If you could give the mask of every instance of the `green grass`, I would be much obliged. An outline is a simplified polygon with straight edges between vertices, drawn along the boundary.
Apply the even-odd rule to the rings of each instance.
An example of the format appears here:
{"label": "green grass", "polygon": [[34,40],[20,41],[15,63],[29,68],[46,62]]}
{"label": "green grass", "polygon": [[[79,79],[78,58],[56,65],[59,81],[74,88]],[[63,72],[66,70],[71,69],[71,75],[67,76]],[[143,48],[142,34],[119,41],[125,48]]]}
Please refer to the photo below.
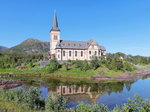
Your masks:
{"label": "green grass", "polygon": [[139,70],[148,69],[150,69],[150,64],[146,65],[135,65],[135,68]]}
{"label": "green grass", "polygon": [[42,75],[47,74],[49,73],[45,71],[47,70],[37,67],[33,68],[29,68],[25,69],[22,70],[13,68],[7,69],[0,69],[0,74],[5,75],[10,75],[8,74],[17,75]]}
{"label": "green grass", "polygon": [[[90,77],[94,75],[100,74],[101,75],[106,75],[112,77],[114,77],[118,75],[123,74],[123,72],[119,71],[116,72],[108,69],[105,67],[100,68],[102,67],[97,68],[99,69],[93,70],[93,69],[85,71],[81,71],[81,70],[77,68],[73,68],[67,71],[62,69],[60,69],[53,73],[53,74],[57,75],[61,75],[62,74],[63,75],[70,76],[85,77]],[[104,74],[101,74],[102,73]]]}
{"label": "green grass", "polygon": [[[37,66],[33,68],[22,69],[24,70],[19,70],[14,68],[6,69],[0,69],[0,74],[5,75],[10,75],[8,74],[17,75],[62,75],[67,76],[82,77],[90,77],[94,75],[100,74],[101,75],[106,75],[111,77],[115,77],[119,75],[121,75],[124,73],[121,71],[117,71],[109,70],[108,68],[104,67],[100,67],[96,69],[97,70],[92,69],[85,71],[83,71],[78,68],[74,67],[70,67],[69,70],[67,70],[63,67],[59,69],[53,73],[48,73],[48,71],[46,67],[45,68],[41,68],[38,66]],[[137,70],[150,69],[150,64],[148,65],[135,65],[135,67]],[[132,71],[131,74],[135,74],[135,71]]]}
{"label": "green grass", "polygon": [[58,75],[65,75],[70,76],[68,75],[73,76],[77,76],[82,77],[80,76],[85,77],[89,77],[94,75],[98,73],[97,71],[91,70],[85,71],[81,71],[81,70],[77,68],[73,68],[67,71],[62,69],[60,69],[53,73],[53,74]]}
{"label": "green grass", "polygon": [[0,74],[5,75],[10,75],[8,74],[15,75],[62,75],[67,76],[82,77],[90,77],[94,75],[100,74],[101,75],[106,75],[111,77],[115,77],[115,76],[123,74],[123,72],[121,71],[117,71],[109,70],[108,68],[104,67],[100,67],[96,69],[97,70],[92,69],[85,71],[83,71],[78,68],[73,67],[68,70],[65,70],[63,67],[59,69],[53,73],[47,73],[49,72],[45,69],[47,68],[42,68],[37,67],[33,68],[20,70],[16,69],[0,69]]}
{"label": "green grass", "polygon": [[14,103],[15,102],[7,102],[9,101],[0,100],[0,112],[44,112],[42,111],[34,111],[22,105]]}

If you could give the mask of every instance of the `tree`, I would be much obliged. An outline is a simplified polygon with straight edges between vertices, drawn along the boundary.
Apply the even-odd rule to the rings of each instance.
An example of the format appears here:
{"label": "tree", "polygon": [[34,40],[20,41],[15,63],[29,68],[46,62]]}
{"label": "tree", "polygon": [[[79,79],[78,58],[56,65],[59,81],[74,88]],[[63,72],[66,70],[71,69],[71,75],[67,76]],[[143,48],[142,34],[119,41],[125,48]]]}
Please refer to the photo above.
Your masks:
{"label": "tree", "polygon": [[50,65],[49,63],[48,69],[49,73],[52,73],[60,68],[60,65],[56,59],[51,59],[50,61]]}
{"label": "tree", "polygon": [[90,62],[91,69],[92,68],[95,70],[100,66],[99,63],[98,57],[96,56],[92,57],[92,58]]}
{"label": "tree", "polygon": [[69,64],[68,63],[64,63],[65,70],[68,71],[69,69]]}
{"label": "tree", "polygon": [[81,68],[81,70],[86,71],[90,69],[90,67],[88,61],[84,60],[86,61],[83,61]]}

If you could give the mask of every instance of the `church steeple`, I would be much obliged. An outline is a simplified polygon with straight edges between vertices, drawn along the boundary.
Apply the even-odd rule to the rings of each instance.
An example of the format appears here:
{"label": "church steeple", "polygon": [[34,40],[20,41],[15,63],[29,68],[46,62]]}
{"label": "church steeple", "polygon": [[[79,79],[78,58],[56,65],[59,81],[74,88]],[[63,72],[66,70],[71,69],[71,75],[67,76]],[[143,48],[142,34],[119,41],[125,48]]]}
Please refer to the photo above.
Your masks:
{"label": "church steeple", "polygon": [[57,45],[60,41],[60,29],[58,28],[58,24],[57,19],[56,12],[54,12],[53,23],[52,22],[52,27],[50,31],[50,53],[55,55],[56,53],[56,47]]}
{"label": "church steeple", "polygon": [[51,31],[60,31],[60,29],[58,27],[58,23],[56,13],[56,11],[54,11],[53,21],[52,26],[52,27]]}

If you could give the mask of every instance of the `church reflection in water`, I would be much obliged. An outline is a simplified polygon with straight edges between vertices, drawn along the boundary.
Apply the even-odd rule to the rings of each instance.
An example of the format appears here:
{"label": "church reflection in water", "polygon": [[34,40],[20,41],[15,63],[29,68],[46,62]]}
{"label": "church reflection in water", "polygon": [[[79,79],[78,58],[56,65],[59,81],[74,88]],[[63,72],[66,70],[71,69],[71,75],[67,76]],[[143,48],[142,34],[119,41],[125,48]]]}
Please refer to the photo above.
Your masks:
{"label": "church reflection in water", "polygon": [[106,93],[109,95],[113,92],[117,93],[121,93],[123,90],[125,86],[128,91],[129,91],[131,87],[131,84],[134,82],[125,82],[127,83],[122,82],[119,82],[115,83],[102,83],[98,84],[82,85],[74,85],[76,84],[70,85],[62,85],[48,86],[48,90],[50,94],[55,93],[56,93],[61,96],[63,96],[69,99],[67,100],[70,102],[89,101],[91,103],[96,103],[97,100],[100,99],[100,96]]}
{"label": "church reflection in water", "polygon": [[58,86],[57,89],[57,94],[63,96],[68,97],[68,100],[71,101],[80,101],[87,100],[91,102],[92,103],[96,103],[96,101],[99,97],[101,93],[100,91],[95,92],[91,92],[91,87],[81,86],[77,87],[76,85],[70,85],[68,86]]}

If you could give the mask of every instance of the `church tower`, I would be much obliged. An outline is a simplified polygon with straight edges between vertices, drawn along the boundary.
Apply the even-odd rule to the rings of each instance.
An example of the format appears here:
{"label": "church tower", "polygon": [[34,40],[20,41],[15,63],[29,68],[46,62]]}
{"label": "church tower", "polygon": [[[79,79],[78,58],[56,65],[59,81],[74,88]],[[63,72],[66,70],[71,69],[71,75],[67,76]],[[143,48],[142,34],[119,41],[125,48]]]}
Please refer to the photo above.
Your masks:
{"label": "church tower", "polygon": [[54,12],[53,20],[52,27],[50,31],[50,53],[51,55],[55,55],[56,53],[56,46],[59,41],[60,43],[60,29],[58,28],[58,24],[57,19],[56,12]]}

